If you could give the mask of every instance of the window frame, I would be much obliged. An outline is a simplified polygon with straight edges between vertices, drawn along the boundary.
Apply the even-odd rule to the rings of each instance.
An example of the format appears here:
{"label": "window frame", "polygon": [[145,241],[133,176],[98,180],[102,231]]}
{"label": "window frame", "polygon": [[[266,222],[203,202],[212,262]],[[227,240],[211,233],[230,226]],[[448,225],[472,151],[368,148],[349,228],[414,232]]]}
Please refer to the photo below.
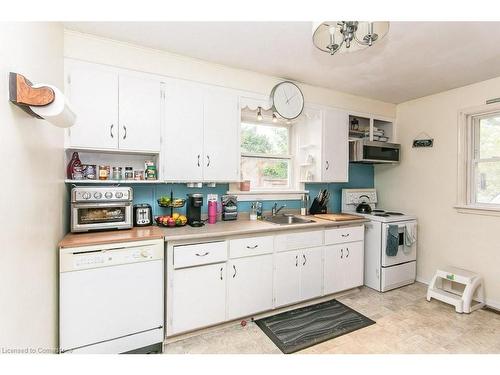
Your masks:
{"label": "window frame", "polygon": [[477,165],[476,153],[480,144],[479,135],[479,120],[495,116],[500,116],[500,103],[495,103],[486,105],[464,109],[458,112],[458,171],[457,175],[458,179],[457,200],[455,207],[460,213],[468,213],[486,215],[500,216],[500,204],[493,203],[477,203],[477,196],[475,176]]}
{"label": "window frame", "polygon": [[[284,188],[283,187],[271,188],[254,188],[250,187],[250,193],[289,193],[297,190],[297,183],[295,179],[295,175],[293,145],[294,129],[293,124],[283,124],[270,122],[265,118],[261,121],[241,118],[240,123],[240,135],[241,133],[241,128],[243,124],[250,124],[258,126],[266,126],[271,127],[284,128],[288,130],[288,154],[277,154],[255,153],[245,152],[241,151],[240,156],[240,169],[242,160],[244,157],[248,158],[282,160],[288,160],[288,186]],[[241,136],[240,138],[240,151],[241,149]]]}

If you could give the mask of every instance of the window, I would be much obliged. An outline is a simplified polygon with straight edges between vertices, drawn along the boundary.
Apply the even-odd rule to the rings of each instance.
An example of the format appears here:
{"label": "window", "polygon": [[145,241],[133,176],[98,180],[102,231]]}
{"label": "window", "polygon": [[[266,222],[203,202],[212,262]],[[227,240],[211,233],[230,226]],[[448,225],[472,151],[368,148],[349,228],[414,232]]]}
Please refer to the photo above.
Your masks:
{"label": "window", "polygon": [[500,113],[496,113],[483,116],[474,117],[472,123],[472,151],[470,165],[470,179],[471,203],[482,205],[495,205],[500,209]]}
{"label": "window", "polygon": [[241,122],[241,168],[242,180],[250,180],[251,190],[289,190],[291,187],[292,158],[290,154],[290,127],[286,125],[263,122],[255,123],[248,121]]}
{"label": "window", "polygon": [[459,153],[458,176],[459,180],[458,189],[458,203],[456,207],[460,212],[500,215],[500,104],[492,104],[484,106],[465,110],[459,113],[459,139],[458,147]]}

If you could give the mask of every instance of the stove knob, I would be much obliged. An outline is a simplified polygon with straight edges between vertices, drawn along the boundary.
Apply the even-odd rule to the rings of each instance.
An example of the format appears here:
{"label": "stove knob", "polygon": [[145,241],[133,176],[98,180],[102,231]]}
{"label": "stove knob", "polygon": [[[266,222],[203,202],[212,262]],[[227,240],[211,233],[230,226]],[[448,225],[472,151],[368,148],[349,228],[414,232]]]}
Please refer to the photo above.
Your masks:
{"label": "stove knob", "polygon": [[105,198],[110,199],[113,197],[113,193],[111,192],[106,192],[105,194]]}
{"label": "stove knob", "polygon": [[123,192],[116,192],[115,195],[115,197],[119,199],[123,197]]}
{"label": "stove knob", "polygon": [[101,199],[102,195],[103,194],[99,192],[95,192],[97,193],[94,193],[94,198],[97,199]]}
{"label": "stove knob", "polygon": [[91,198],[91,194],[89,192],[85,192],[82,194],[82,198],[87,200]]}

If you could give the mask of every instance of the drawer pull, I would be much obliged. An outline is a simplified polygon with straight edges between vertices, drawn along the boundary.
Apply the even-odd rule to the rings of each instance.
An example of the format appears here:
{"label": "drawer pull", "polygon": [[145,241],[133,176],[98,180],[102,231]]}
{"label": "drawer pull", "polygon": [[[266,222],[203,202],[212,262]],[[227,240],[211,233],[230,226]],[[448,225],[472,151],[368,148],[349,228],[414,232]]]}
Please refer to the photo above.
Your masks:
{"label": "drawer pull", "polygon": [[348,233],[346,234],[341,234],[341,236],[345,238],[345,237],[349,237],[350,234]]}
{"label": "drawer pull", "polygon": [[195,255],[199,257],[203,257],[208,255],[209,253],[210,252],[206,252],[202,254],[196,253]]}
{"label": "drawer pull", "polygon": [[257,244],[253,246],[248,246],[247,244],[246,248],[249,249],[256,249],[258,246],[258,244]]}

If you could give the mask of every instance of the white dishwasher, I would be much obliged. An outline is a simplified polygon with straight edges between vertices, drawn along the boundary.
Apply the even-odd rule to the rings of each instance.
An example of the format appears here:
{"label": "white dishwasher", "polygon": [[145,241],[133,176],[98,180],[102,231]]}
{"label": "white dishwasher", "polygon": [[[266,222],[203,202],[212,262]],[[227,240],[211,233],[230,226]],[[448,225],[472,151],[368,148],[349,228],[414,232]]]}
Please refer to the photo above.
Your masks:
{"label": "white dishwasher", "polygon": [[142,241],[60,249],[59,337],[59,345],[62,353],[113,353],[161,351],[164,333],[164,240]]}

